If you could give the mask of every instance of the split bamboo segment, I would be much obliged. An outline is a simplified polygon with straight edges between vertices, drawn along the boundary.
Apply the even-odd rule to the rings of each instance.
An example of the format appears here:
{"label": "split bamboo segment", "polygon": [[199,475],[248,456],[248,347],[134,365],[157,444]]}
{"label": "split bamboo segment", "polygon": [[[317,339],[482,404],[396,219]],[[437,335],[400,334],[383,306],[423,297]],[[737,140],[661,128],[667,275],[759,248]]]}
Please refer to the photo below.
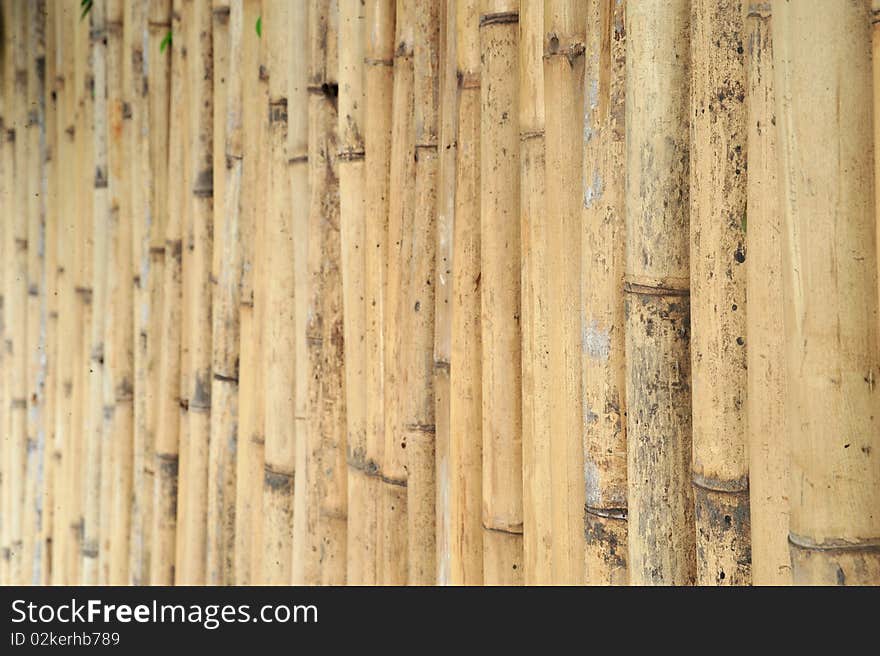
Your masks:
{"label": "split bamboo segment", "polygon": [[386,585],[406,584],[408,575],[406,461],[403,404],[409,391],[405,388],[401,359],[404,355],[402,322],[405,315],[407,275],[403,272],[408,267],[412,253],[411,229],[414,219],[415,192],[414,131],[414,93],[413,46],[416,3],[412,0],[397,0],[396,6],[391,146],[390,151],[390,191],[383,291],[382,331],[384,342],[384,441],[380,473],[381,480],[378,516],[379,534],[377,582]]}
{"label": "split bamboo segment", "polygon": [[181,414],[180,361],[181,352],[183,213],[188,198],[185,193],[190,179],[187,165],[189,149],[185,136],[189,128],[189,85],[187,79],[187,53],[182,26],[185,5],[182,0],[174,0],[171,15],[171,34],[178,34],[178,41],[170,45],[170,97],[175,99],[175,110],[168,115],[167,213],[164,234],[164,248],[158,413],[156,432],[154,474],[155,486],[150,574],[151,583],[157,585],[173,585],[176,580],[176,559],[180,418]]}
{"label": "split bamboo segment", "polygon": [[443,585],[450,584],[450,547],[452,536],[450,487],[453,473],[450,467],[450,408],[451,402],[450,369],[452,341],[453,244],[455,201],[455,169],[457,149],[458,90],[456,58],[456,28],[457,0],[443,0],[439,9],[439,77],[438,192],[436,214],[437,229],[436,234],[434,279],[435,283],[434,345],[433,350],[434,370],[433,381],[435,408],[435,539],[436,583]]}
{"label": "split bamboo segment", "polygon": [[554,386],[549,402],[549,422],[552,580],[558,584],[578,584],[584,581],[585,546],[583,525],[584,499],[584,472],[583,423],[594,409],[582,406],[579,304],[580,274],[580,249],[579,210],[583,196],[581,191],[582,139],[581,117],[584,110],[584,96],[586,5],[574,0],[553,0],[545,4],[544,33],[545,130],[546,168],[551,173],[545,176],[546,204],[546,252],[554,257],[547,267],[548,312],[548,375]]}
{"label": "split bamboo segment", "polygon": [[92,320],[87,339],[88,349],[84,430],[84,456],[82,570],[82,582],[86,585],[106,584],[106,570],[102,572],[102,566],[108,564],[106,554],[101,558],[102,547],[109,548],[109,540],[102,540],[102,519],[109,530],[109,513],[102,512],[102,492],[111,472],[102,470],[103,465],[109,464],[109,442],[104,435],[105,365],[105,326],[107,279],[107,259],[110,213],[110,202],[108,184],[108,75],[107,66],[110,37],[108,33],[108,0],[94,4],[89,16],[91,23],[89,37],[91,44],[93,74],[93,121],[94,177],[92,183],[92,196],[91,231],[93,242],[90,274]]}
{"label": "split bamboo segment", "polygon": [[453,243],[451,355],[450,364],[450,426],[449,467],[450,527],[449,582],[454,585],[480,585],[483,581],[482,468],[482,389],[480,305],[481,256],[480,247],[480,69],[479,0],[459,0],[456,12],[456,75],[458,80],[454,226]]}
{"label": "split bamboo segment", "polygon": [[527,585],[548,584],[552,581],[552,542],[551,465],[548,435],[550,430],[550,391],[552,387],[548,358],[549,349],[548,320],[545,303],[548,265],[544,203],[545,173],[544,34],[544,3],[539,0],[523,0],[520,8],[519,31],[520,109],[519,119],[521,172],[520,177],[521,283],[522,287],[521,318],[522,331],[523,499],[524,580]]}
{"label": "split bamboo segment", "polygon": [[627,481],[625,323],[623,281],[625,270],[625,187],[626,35],[625,23],[626,3],[595,2],[590,5],[587,22],[583,173],[581,252],[581,345],[585,443],[584,457],[586,561],[585,581],[589,584],[627,584]]}
{"label": "split bamboo segment", "polygon": [[[791,509],[789,538],[793,581],[797,584],[876,584],[880,578],[880,514],[874,511],[880,504],[880,432],[876,380],[878,373],[876,224],[873,179],[871,40],[868,3],[835,4],[808,0],[774,5],[774,65],[782,195],[784,200],[783,277],[786,341],[786,423],[791,449]],[[817,89],[836,89],[835,93],[816,93]],[[822,180],[821,194],[812,185]]]}
{"label": "split bamboo segment", "polygon": [[[339,183],[340,276],[342,288],[343,325],[344,391],[346,408],[345,431],[346,480],[348,517],[346,540],[346,580],[353,584],[375,584],[376,512],[377,480],[366,467],[367,431],[366,424],[367,378],[365,330],[366,309],[365,296],[366,285],[365,210],[365,140],[364,109],[367,60],[365,46],[369,41],[369,20],[380,6],[371,1],[362,11],[353,3],[340,3],[339,8],[339,30],[338,161]],[[368,371],[374,376],[382,376],[380,368]]]}
{"label": "split bamboo segment", "polygon": [[631,584],[693,584],[696,573],[693,496],[691,474],[690,322],[688,236],[688,156],[689,2],[685,0],[650,0],[628,4],[626,17],[627,51],[626,92],[626,273],[625,277],[628,518],[635,530],[628,534],[628,561]]}
{"label": "split bamboo segment", "polygon": [[523,521],[521,415],[520,274],[517,259],[520,253],[520,221],[518,99],[518,2],[514,0],[483,0],[480,11],[481,100],[480,144],[481,254],[482,422],[482,485],[483,573],[486,584],[520,584],[523,580]]}
{"label": "split bamboo segment", "polygon": [[264,456],[262,330],[263,305],[255,302],[260,296],[260,278],[263,261],[260,211],[264,175],[261,165],[266,134],[268,91],[261,69],[262,39],[248,38],[259,17],[261,9],[259,0],[244,0],[241,5],[241,48],[238,62],[230,62],[230,68],[238,70],[241,77],[242,155],[242,172],[240,208],[241,276],[239,378],[239,442],[236,454],[235,567],[235,581],[239,584],[257,583],[262,579],[259,551],[262,547],[262,500]]}
{"label": "split bamboo segment", "polygon": [[[364,168],[369,172],[364,183],[364,290],[365,325],[364,335],[366,410],[366,437],[364,454],[371,478],[365,481],[370,488],[369,514],[366,520],[373,550],[378,549],[378,516],[382,454],[385,447],[386,415],[385,395],[387,391],[385,377],[386,320],[390,310],[385,297],[386,263],[390,191],[392,122],[392,104],[394,92],[394,48],[395,0],[372,0],[366,3],[363,26],[364,67],[363,72],[363,126]],[[345,41],[340,41],[340,56],[345,57]],[[382,580],[377,560],[376,583]],[[355,511],[349,509],[348,517],[353,520]]]}
{"label": "split bamboo segment", "polygon": [[698,584],[743,585],[751,582],[750,528],[747,449],[745,427],[746,377],[746,294],[745,275],[746,247],[743,223],[746,211],[746,143],[747,133],[742,1],[694,0],[691,12],[691,192],[691,330],[693,445],[693,478],[697,543],[697,580]]}
{"label": "split bamboo segment", "polygon": [[402,425],[403,442],[406,446],[408,583],[414,585],[430,585],[436,581],[435,526],[435,403],[433,385],[433,361],[435,310],[435,271],[439,120],[437,108],[439,99],[439,3],[419,3],[415,9],[413,39],[413,56],[415,199],[412,225],[404,229],[403,238],[410,242],[411,255],[400,271],[406,281],[401,287],[401,351]]}
{"label": "split bamboo segment", "polygon": [[236,455],[238,443],[238,427],[241,253],[239,240],[240,204],[242,164],[242,113],[241,72],[238,68],[243,33],[241,3],[230,3],[225,0],[214,0],[212,7],[213,69],[213,195],[212,322],[211,397],[212,401],[208,464],[206,583],[231,586],[235,581],[234,562],[236,484]]}
{"label": "split bamboo segment", "polygon": [[310,6],[304,2],[292,6],[286,15],[273,19],[279,26],[267,25],[267,30],[282,29],[284,36],[280,50],[283,54],[282,65],[286,65],[288,116],[287,143],[287,167],[291,217],[290,224],[293,243],[294,323],[294,371],[295,461],[298,465],[294,485],[293,512],[293,548],[291,570],[293,583],[300,585],[320,583],[320,546],[318,538],[318,500],[311,492],[316,486],[320,465],[311,423],[314,405],[311,401],[310,370],[312,361],[308,343],[308,330],[313,305],[311,291],[320,287],[312,285],[309,240],[310,187],[309,180],[309,76],[311,61],[311,48],[306,48],[304,53],[289,46],[291,42],[309,44]]}
{"label": "split bamboo segment", "polygon": [[748,216],[744,212],[743,228],[746,232],[748,263],[746,271],[747,303],[753,309],[746,315],[748,382],[747,422],[751,532],[752,580],[755,585],[782,585],[791,583],[791,568],[788,544],[789,506],[788,490],[790,485],[788,439],[784,413],[785,375],[785,335],[782,315],[778,310],[784,303],[782,277],[782,228],[778,180],[771,28],[772,18],[768,3],[751,2],[746,19],[748,70]]}
{"label": "split bamboo segment", "polygon": [[[298,400],[307,419],[297,457],[306,463],[305,476],[297,479],[297,504],[294,520],[294,580],[310,584],[346,582],[346,518],[347,496],[345,458],[345,428],[343,295],[340,264],[340,153],[337,135],[340,125],[337,109],[340,97],[337,76],[341,74],[340,42],[343,51],[362,38],[362,7],[350,7],[347,14],[336,3],[323,1],[310,8],[309,56],[307,62],[294,54],[291,64],[297,75],[291,81],[291,95],[300,94],[298,102],[308,105],[308,126],[301,122],[297,127],[299,150],[308,156],[308,166],[291,155],[290,165],[308,174],[294,181],[294,196],[308,194],[309,202],[297,231],[305,237],[298,245],[305,276],[298,276],[298,351],[309,364],[298,372],[305,378],[298,386]],[[363,49],[355,47],[360,60],[348,64],[360,72],[363,61]]]}

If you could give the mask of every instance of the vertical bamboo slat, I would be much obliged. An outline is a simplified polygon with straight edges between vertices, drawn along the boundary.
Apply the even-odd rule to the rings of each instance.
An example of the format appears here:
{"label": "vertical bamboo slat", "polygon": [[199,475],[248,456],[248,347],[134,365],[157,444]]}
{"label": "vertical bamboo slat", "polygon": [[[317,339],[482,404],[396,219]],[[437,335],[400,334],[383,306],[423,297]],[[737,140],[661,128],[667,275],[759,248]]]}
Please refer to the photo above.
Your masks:
{"label": "vertical bamboo slat", "polygon": [[697,550],[697,583],[741,585],[751,582],[748,458],[745,430],[746,372],[745,238],[742,221],[746,211],[746,139],[745,78],[743,36],[743,8],[740,0],[712,1],[697,0],[692,4],[691,43],[691,250],[693,465]]}
{"label": "vertical bamboo slat", "polygon": [[344,392],[346,409],[345,422],[346,487],[347,491],[346,580],[353,584],[375,583],[376,478],[369,476],[366,466],[367,431],[366,426],[367,378],[365,332],[366,303],[364,297],[366,286],[365,209],[365,115],[366,51],[368,19],[377,6],[373,1],[359,11],[356,3],[340,3],[339,8],[339,82],[338,127],[339,149],[338,161],[340,204],[340,273],[342,289],[343,322]]}
{"label": "vertical bamboo slat", "polygon": [[584,64],[586,16],[584,3],[564,0],[545,3],[544,33],[545,133],[547,175],[545,179],[546,201],[546,250],[553,258],[547,269],[548,312],[548,375],[555,385],[549,400],[549,433],[551,482],[552,574],[554,583],[582,584],[584,575],[585,547],[583,524],[584,494],[584,460],[580,364],[580,328],[579,315],[580,253],[579,209],[582,201],[581,184],[582,132],[580,126],[584,103]]}
{"label": "vertical bamboo slat", "polygon": [[627,584],[626,388],[624,348],[625,328],[623,282],[625,262],[625,106],[626,58],[625,3],[594,2],[589,7],[587,29],[584,134],[583,198],[581,244],[581,341],[584,400],[585,459],[584,466],[585,486],[586,582],[590,584]]}
{"label": "vertical bamboo slat", "polygon": [[457,0],[455,23],[456,36],[457,118],[452,287],[450,382],[450,442],[449,446],[450,490],[450,583],[454,585],[480,585],[483,581],[482,468],[482,389],[480,303],[480,260],[480,104],[481,100],[480,79],[479,0]]}
{"label": "vertical bamboo slat", "polygon": [[[878,368],[876,219],[874,213],[871,60],[869,9],[867,3],[829,3],[809,1],[773,4],[774,67],[782,195],[784,200],[783,265],[784,323],[786,334],[786,426],[791,446],[791,507],[789,539],[793,581],[797,584],[877,584],[880,578],[880,486],[877,373]],[[821,181],[822,194],[813,186]]]}
{"label": "vertical bamboo slat", "polygon": [[627,233],[625,294],[626,332],[628,518],[633,529],[627,538],[631,584],[692,584],[696,574],[693,496],[691,474],[690,336],[688,234],[688,4],[687,0],[652,0],[628,4],[626,19],[628,46],[626,80],[626,229]]}
{"label": "vertical bamboo slat", "polygon": [[486,584],[517,584],[523,581],[523,530],[520,308],[520,269],[517,259],[520,254],[519,125],[518,0],[482,0],[480,19],[481,89],[480,155],[481,239],[482,435],[482,504],[484,579]]}
{"label": "vertical bamboo slat", "polygon": [[783,307],[781,219],[777,162],[771,26],[772,17],[768,3],[751,2],[748,8],[746,31],[748,38],[748,173],[746,231],[748,262],[746,271],[747,303],[753,310],[746,315],[748,384],[747,421],[751,532],[752,580],[755,585],[782,585],[791,583],[791,570],[787,534],[789,522],[789,457],[784,413],[785,375],[785,337],[783,319],[779,312],[769,309]]}

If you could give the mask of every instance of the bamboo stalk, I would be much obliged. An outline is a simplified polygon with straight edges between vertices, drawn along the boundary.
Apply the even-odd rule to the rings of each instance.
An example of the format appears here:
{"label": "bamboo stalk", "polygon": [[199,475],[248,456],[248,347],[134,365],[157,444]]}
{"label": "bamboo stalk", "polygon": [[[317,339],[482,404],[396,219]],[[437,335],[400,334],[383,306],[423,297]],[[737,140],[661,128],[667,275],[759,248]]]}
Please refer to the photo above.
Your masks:
{"label": "bamboo stalk", "polygon": [[[266,326],[264,354],[266,410],[265,419],[265,455],[263,501],[263,547],[262,584],[289,584],[292,576],[294,495],[297,433],[296,426],[295,376],[298,363],[295,357],[296,321],[295,304],[295,262],[296,252],[290,178],[287,165],[289,56],[285,44],[288,16],[284,2],[263,2],[268,77],[269,148],[265,162],[268,180],[265,227],[266,268],[271,280],[266,289]],[[305,25],[299,24],[297,34],[302,38],[305,34]],[[302,107],[297,107],[296,114],[302,113]]]}
{"label": "bamboo stalk", "polygon": [[436,273],[435,268],[439,163],[438,158],[439,121],[438,109],[440,76],[439,61],[439,3],[421,3],[415,8],[413,62],[414,77],[415,201],[412,224],[404,232],[404,238],[411,242],[411,260],[401,272],[405,277],[401,326],[403,330],[401,342],[403,375],[402,430],[406,446],[408,582],[413,585],[429,585],[436,582],[435,495],[435,402],[433,384],[433,363]]}
{"label": "bamboo stalk", "polygon": [[236,66],[230,64],[239,62],[243,32],[240,3],[233,18],[231,2],[215,0],[212,7],[214,120],[213,143],[213,209],[212,308],[212,373],[211,390],[212,408],[210,430],[208,479],[206,583],[229,586],[235,582],[234,561],[236,485],[236,455],[238,440],[239,352],[240,344],[239,315],[240,305],[241,259],[239,232],[242,156],[242,113],[241,78]]}
{"label": "bamboo stalk", "polygon": [[524,582],[529,585],[549,583],[552,579],[552,513],[550,484],[551,480],[549,442],[545,437],[550,434],[549,394],[552,381],[549,376],[547,318],[543,299],[547,290],[546,222],[544,217],[545,165],[545,130],[543,51],[544,4],[535,0],[525,0],[521,3],[519,26],[520,135],[521,171],[520,195],[521,264],[522,381],[522,427],[524,495],[523,517]]}
{"label": "bamboo stalk", "polygon": [[88,340],[89,347],[84,452],[85,458],[82,559],[82,582],[88,586],[107,582],[101,571],[106,559],[101,557],[102,546],[106,546],[107,541],[102,540],[101,521],[109,516],[102,512],[102,489],[110,472],[102,470],[110,449],[103,453],[104,433],[105,322],[107,279],[107,260],[110,205],[108,185],[108,98],[107,63],[108,59],[107,0],[94,4],[89,16],[91,23],[90,35],[94,81],[93,116],[94,172],[91,219],[93,244],[91,274],[91,301],[92,319]]}
{"label": "bamboo stalk", "polygon": [[406,275],[404,271],[412,251],[407,229],[412,226],[415,198],[414,125],[414,89],[413,52],[415,5],[411,0],[397,0],[395,16],[395,37],[390,168],[390,193],[385,263],[383,313],[385,426],[382,458],[379,512],[378,582],[387,585],[406,584],[408,571],[407,552],[407,537],[406,444],[403,429],[404,399],[411,391],[406,389],[399,365],[403,353],[401,341],[404,337],[402,322],[404,316]]}
{"label": "bamboo stalk", "polygon": [[480,585],[483,580],[482,473],[482,399],[480,301],[480,124],[480,69],[479,4],[477,0],[459,0],[456,12],[456,75],[458,84],[454,223],[453,246],[450,381],[450,442],[449,446],[450,480],[450,583],[454,585]]}
{"label": "bamboo stalk", "polygon": [[239,433],[242,438],[237,452],[236,485],[235,571],[237,584],[257,583],[261,581],[262,517],[262,502],[264,451],[264,412],[262,346],[262,317],[265,313],[261,296],[263,292],[260,283],[264,265],[263,254],[261,210],[265,194],[261,193],[265,182],[261,161],[266,139],[268,90],[261,68],[263,39],[248,38],[261,12],[260,0],[244,0],[242,8],[241,62],[237,67],[241,72],[242,104],[242,194],[240,204],[240,226],[242,262],[240,325],[239,408]]}
{"label": "bamboo stalk", "polygon": [[581,315],[582,380],[584,388],[586,581],[591,584],[627,584],[626,392],[624,345],[624,296],[621,286],[625,265],[625,102],[626,60],[625,3],[614,4],[597,2],[590,5],[587,28],[582,228]]}
{"label": "bamboo stalk", "polygon": [[487,584],[518,584],[523,582],[523,537],[521,374],[520,273],[517,259],[520,255],[520,218],[518,106],[518,2],[514,0],[483,0],[481,7],[480,24],[481,82],[481,278],[482,394],[482,504],[484,579]]}
{"label": "bamboo stalk", "polygon": [[174,0],[171,15],[172,42],[170,46],[170,98],[175,98],[175,110],[169,113],[167,212],[164,234],[163,299],[162,305],[159,390],[154,472],[155,490],[153,513],[153,544],[151,552],[150,579],[153,585],[172,585],[176,579],[177,509],[178,503],[179,443],[181,404],[180,372],[181,366],[182,264],[183,236],[182,218],[189,188],[188,145],[185,135],[189,127],[189,86],[187,78],[187,51],[184,40],[183,22],[185,5],[182,0]]}
{"label": "bamboo stalk", "polygon": [[626,83],[627,169],[626,220],[627,237],[625,282],[628,474],[628,510],[630,523],[639,528],[628,536],[630,582],[634,584],[693,584],[696,572],[693,493],[691,483],[691,446],[688,261],[688,128],[688,4],[687,0],[636,2],[627,7],[626,24],[628,43]]}
{"label": "bamboo stalk", "polygon": [[444,586],[450,584],[450,548],[452,537],[450,488],[453,474],[450,468],[450,411],[451,403],[450,370],[452,342],[453,242],[454,237],[456,140],[458,121],[458,90],[456,58],[456,26],[457,0],[443,0],[439,9],[439,113],[438,194],[436,216],[434,331],[434,367],[433,384],[435,403],[435,465],[436,474],[435,497],[436,530],[435,544],[436,582]]}
{"label": "bamboo stalk", "polygon": [[742,222],[746,207],[746,124],[742,2],[735,0],[718,3],[698,0],[692,4],[691,43],[692,74],[691,85],[692,138],[691,149],[691,261],[693,413],[693,466],[697,549],[697,583],[704,584],[742,585],[751,583],[748,466],[745,426],[746,371],[745,245]]}
{"label": "bamboo stalk", "polygon": [[181,474],[178,503],[177,574],[181,583],[199,585],[205,582],[207,531],[208,458],[211,410],[211,330],[211,286],[213,195],[213,121],[212,20],[210,0],[192,0],[192,6],[186,17],[190,22],[184,24],[192,107],[189,126],[190,153],[187,162],[190,184],[186,188],[188,209],[184,219],[183,278],[182,368],[181,385],[182,410],[180,436]]}
{"label": "bamboo stalk", "polygon": [[340,269],[342,289],[346,430],[347,489],[346,580],[353,584],[370,584],[376,582],[376,481],[366,470],[368,373],[381,378],[381,365],[377,371],[366,366],[366,290],[371,281],[367,280],[366,261],[372,249],[365,249],[365,184],[365,145],[364,120],[365,86],[371,79],[366,71],[373,70],[364,44],[373,44],[369,20],[376,15],[377,2],[371,1],[361,12],[353,2],[339,5],[339,103],[338,107],[340,220]]}
{"label": "bamboo stalk", "polygon": [[[880,416],[875,388],[878,365],[876,223],[873,185],[870,26],[867,3],[834,4],[808,1],[774,5],[774,63],[778,133],[784,204],[783,256],[784,320],[786,335],[786,421],[791,447],[791,508],[789,541],[794,584],[877,584],[880,580],[880,517],[874,510],[880,502],[880,432],[875,424]],[[813,184],[820,179],[825,192],[816,194]],[[835,93],[816,93],[816,89],[836,89]]]}
{"label": "bamboo stalk", "polygon": [[779,202],[772,53],[771,17],[770,4],[753,2],[748,5],[747,27],[748,43],[748,173],[747,202],[748,211],[747,248],[749,264],[746,270],[747,302],[752,309],[746,316],[748,380],[747,397],[758,401],[747,403],[747,422],[751,529],[752,578],[754,585],[782,585],[791,583],[791,568],[787,537],[789,521],[789,459],[784,412],[785,376],[785,333],[780,312],[761,310],[783,307],[781,222]]}
{"label": "bamboo stalk", "polygon": [[288,131],[291,200],[293,205],[295,353],[294,411],[296,419],[296,461],[299,465],[294,488],[293,554],[292,575],[294,584],[314,584],[320,581],[320,536],[318,531],[321,422],[319,410],[322,402],[321,369],[323,309],[321,303],[323,291],[321,271],[323,262],[324,202],[331,164],[325,152],[330,116],[324,97],[330,95],[326,71],[327,47],[336,48],[336,34],[332,30],[331,5],[325,0],[309,2],[296,24],[307,44],[305,56],[291,55],[289,63],[289,87],[291,112],[297,120]]}
{"label": "bamboo stalk", "polygon": [[546,246],[548,254],[559,254],[548,266],[547,277],[548,296],[553,299],[548,309],[548,375],[556,387],[549,400],[549,435],[551,486],[552,577],[556,584],[581,584],[584,579],[585,546],[583,525],[584,491],[584,465],[582,399],[580,368],[580,326],[578,309],[580,274],[580,239],[578,218],[582,197],[580,187],[582,147],[580,121],[584,105],[584,64],[586,15],[584,3],[560,0],[545,4],[544,29],[545,33],[544,50],[546,168],[554,173],[546,176]]}
{"label": "bamboo stalk", "polygon": [[309,6],[309,193],[311,200],[308,229],[309,309],[306,336],[309,352],[309,431],[308,435],[309,473],[318,472],[310,488],[309,507],[317,506],[316,535],[308,539],[318,547],[319,583],[337,585],[345,583],[346,572],[347,474],[345,463],[345,377],[341,267],[339,243],[339,177],[337,159],[337,100],[339,89],[336,80],[338,65],[338,8],[328,0],[315,0]]}

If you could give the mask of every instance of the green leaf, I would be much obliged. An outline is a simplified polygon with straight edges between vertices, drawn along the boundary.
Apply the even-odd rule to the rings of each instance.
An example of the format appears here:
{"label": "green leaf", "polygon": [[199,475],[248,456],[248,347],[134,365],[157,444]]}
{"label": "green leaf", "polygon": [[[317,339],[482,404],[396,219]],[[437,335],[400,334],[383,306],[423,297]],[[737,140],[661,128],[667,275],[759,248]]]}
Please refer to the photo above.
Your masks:
{"label": "green leaf", "polygon": [[93,0],[81,0],[80,4],[81,12],[81,20],[87,16],[91,10],[93,5]]}
{"label": "green leaf", "polygon": [[257,20],[255,26],[256,33],[261,39],[262,31],[262,16],[260,15]]}
{"label": "green leaf", "polygon": [[172,43],[172,33],[170,29],[165,35],[162,40],[160,44],[160,53],[164,53],[164,52]]}

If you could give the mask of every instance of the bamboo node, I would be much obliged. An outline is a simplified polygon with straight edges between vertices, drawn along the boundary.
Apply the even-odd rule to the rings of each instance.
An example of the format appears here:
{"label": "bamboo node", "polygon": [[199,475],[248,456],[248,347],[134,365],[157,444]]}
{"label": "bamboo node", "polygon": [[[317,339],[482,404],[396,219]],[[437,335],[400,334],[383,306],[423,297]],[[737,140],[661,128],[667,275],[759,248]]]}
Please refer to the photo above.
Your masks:
{"label": "bamboo node", "polygon": [[854,538],[850,539],[842,538],[834,538],[817,541],[808,537],[789,532],[788,539],[789,544],[796,549],[804,551],[842,552],[880,552],[880,538]]}
{"label": "bamboo node", "polygon": [[519,23],[519,16],[518,12],[498,12],[481,15],[479,21],[479,28],[490,25],[501,24]]}
{"label": "bamboo node", "polygon": [[692,482],[694,487],[716,492],[724,492],[736,494],[744,494],[749,492],[749,479],[747,474],[737,479],[730,480],[726,480],[709,477],[694,473]]}

